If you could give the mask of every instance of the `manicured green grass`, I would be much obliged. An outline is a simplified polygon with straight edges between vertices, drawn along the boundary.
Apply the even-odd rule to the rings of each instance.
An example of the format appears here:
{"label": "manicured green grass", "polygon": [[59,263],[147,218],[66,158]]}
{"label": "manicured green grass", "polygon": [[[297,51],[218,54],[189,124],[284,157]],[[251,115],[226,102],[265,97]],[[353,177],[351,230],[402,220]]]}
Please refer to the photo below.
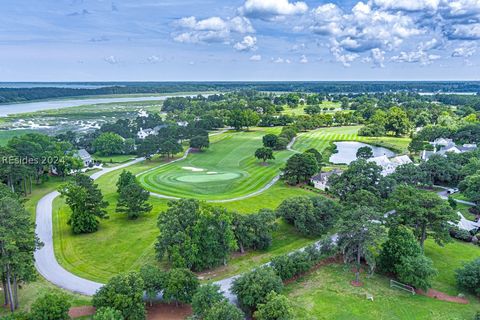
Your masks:
{"label": "manicured green grass", "polygon": [[[156,220],[159,213],[166,209],[167,200],[151,197],[150,202],[154,207],[151,213],[134,221],[127,220],[125,216],[115,212],[117,197],[115,184],[122,170],[117,170],[109,173],[96,180],[100,187],[105,198],[110,204],[108,208],[110,219],[101,221],[100,228],[96,233],[85,235],[73,235],[67,223],[70,212],[63,199],[56,199],[54,203],[53,216],[55,253],[60,264],[68,270],[78,275],[97,281],[106,282],[111,276],[131,270],[136,270],[146,263],[155,263],[154,243],[159,232],[156,225]],[[297,248],[312,240],[304,238],[294,232],[292,227],[284,225],[276,232],[272,248],[265,252],[253,252],[241,257],[235,257],[227,268],[223,268],[214,271],[217,277],[222,277],[226,274],[230,274],[239,268],[243,268],[267,261],[270,255],[289,251],[292,248]],[[239,201],[213,204],[243,213],[252,213],[264,208],[275,209],[285,198],[297,195],[315,194],[299,188],[289,187],[280,181],[271,188],[260,195]],[[157,166],[163,162],[162,158],[138,163],[125,169],[135,174]],[[211,141],[224,141],[220,136],[213,136]]]}
{"label": "manicured green grass", "polygon": [[[473,319],[476,311],[480,311],[480,304],[477,298],[467,296],[471,304],[465,305],[441,301],[418,295],[413,296],[405,292],[389,288],[389,278],[379,275],[371,277],[361,276],[365,286],[358,288],[350,285],[350,281],[355,278],[349,267],[335,264],[321,268],[310,275],[288,286],[286,292],[293,302],[295,314],[295,319],[384,319],[397,319],[401,320],[418,319],[449,319]],[[428,240],[426,254],[433,259],[435,267],[439,270],[439,274],[433,284],[434,289],[457,295],[459,291],[454,288],[454,269],[460,265],[460,261],[466,258],[470,260],[478,256],[480,248],[457,242],[451,244],[444,248],[440,247]],[[366,299],[366,292],[374,296],[373,302]]]}
{"label": "manicured green grass", "polygon": [[[19,291],[19,298],[20,306],[18,311],[29,311],[31,306],[36,299],[40,296],[44,294],[53,290],[58,290],[64,292],[69,298],[72,306],[81,306],[90,304],[90,298],[88,297],[76,294],[60,289],[54,285],[48,282],[40,276],[39,276],[38,280],[34,281],[34,282],[22,285]],[[4,300],[3,291],[0,291],[0,300],[2,304],[0,307],[0,317],[6,315],[10,313],[8,309],[3,307],[3,302]]]}
{"label": "manicured green grass", "polygon": [[107,165],[112,164],[117,164],[124,163],[135,158],[137,156],[133,155],[121,155],[103,156],[95,154],[93,157],[94,159],[102,162],[103,163]]}
{"label": "manicured green grass", "polygon": [[[322,109],[322,113],[333,113],[339,110],[340,110],[341,104],[342,103],[336,102],[328,101],[324,101],[319,105]],[[287,105],[285,105],[282,114],[285,114],[295,116],[303,115],[307,114],[304,111],[304,110],[306,106],[304,105],[300,105],[295,108],[291,108]],[[323,107],[324,109],[325,107],[330,108],[335,108],[335,110],[329,110],[323,111]]]}
{"label": "manicured green grass", "polygon": [[333,142],[340,141],[357,141],[385,147],[401,153],[406,152],[410,139],[408,138],[384,137],[364,137],[358,135],[358,130],[363,126],[348,126],[346,127],[335,127],[323,128],[299,134],[297,139],[293,147],[295,150],[304,151],[310,148],[315,148],[321,152],[324,152]]}
{"label": "manicured green grass", "polygon": [[215,137],[216,141],[210,145],[210,149],[197,153],[192,153],[184,160],[162,167],[139,176],[139,180],[145,188],[153,192],[166,195],[185,198],[192,198],[208,200],[233,198],[249,194],[263,187],[278,174],[292,152],[286,150],[275,153],[275,159],[268,161],[268,165],[264,165],[254,157],[254,151],[262,146],[262,137],[269,132],[279,133],[280,128],[257,129],[247,132],[229,132]]}

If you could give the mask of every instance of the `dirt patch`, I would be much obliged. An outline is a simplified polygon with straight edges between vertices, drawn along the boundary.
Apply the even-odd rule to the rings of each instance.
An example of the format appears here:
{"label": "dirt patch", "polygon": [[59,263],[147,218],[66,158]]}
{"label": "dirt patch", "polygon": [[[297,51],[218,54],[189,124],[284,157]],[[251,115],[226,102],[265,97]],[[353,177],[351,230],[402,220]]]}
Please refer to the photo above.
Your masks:
{"label": "dirt patch", "polygon": [[426,296],[443,301],[458,303],[463,304],[469,304],[469,302],[466,298],[462,297],[455,296],[451,296],[442,292],[432,289],[430,289],[426,292],[420,289],[415,289],[416,293],[422,295]]}
{"label": "dirt patch", "polygon": [[76,318],[93,315],[94,314],[96,310],[95,307],[91,306],[81,306],[79,307],[74,307],[70,308],[69,313],[68,313],[70,317],[74,319]]}
{"label": "dirt patch", "polygon": [[147,305],[147,320],[181,320],[185,319],[193,314],[191,306],[183,304],[179,304],[178,307],[174,304],[157,303],[152,306]]}
{"label": "dirt patch", "polygon": [[360,281],[357,281],[353,280],[349,283],[353,286],[356,287],[362,287],[363,285],[364,284]]}

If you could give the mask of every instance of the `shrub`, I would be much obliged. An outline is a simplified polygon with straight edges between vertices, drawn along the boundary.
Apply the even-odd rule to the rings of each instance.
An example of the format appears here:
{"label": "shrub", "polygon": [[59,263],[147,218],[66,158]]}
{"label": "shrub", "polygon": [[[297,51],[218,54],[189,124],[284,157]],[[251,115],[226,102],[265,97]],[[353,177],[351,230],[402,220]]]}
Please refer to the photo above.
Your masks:
{"label": "shrub", "polygon": [[68,314],[71,304],[67,296],[63,293],[54,291],[45,294],[36,300],[32,306],[31,311],[31,318],[37,320],[66,320],[70,318]]}
{"label": "shrub", "polygon": [[480,297],[480,258],[478,258],[466,264],[460,269],[456,269],[456,280],[459,287],[463,288],[476,295]]}
{"label": "shrub", "polygon": [[145,307],[143,299],[144,291],[144,283],[139,274],[133,272],[126,274],[112,277],[107,284],[102,287],[97,291],[92,300],[92,303],[97,309],[110,307],[119,311],[125,319],[134,320],[145,320]]}
{"label": "shrub", "polygon": [[258,305],[258,309],[254,314],[254,318],[257,320],[286,320],[293,319],[293,312],[292,307],[290,302],[286,296],[272,292],[268,294],[266,303]]}
{"label": "shrub", "polygon": [[431,281],[433,277],[437,275],[437,271],[433,267],[432,260],[422,255],[418,255],[413,257],[409,256],[402,257],[400,263],[396,265],[396,273],[400,281],[404,282],[413,286],[421,289],[426,290],[431,287]]}
{"label": "shrub", "polygon": [[203,320],[243,320],[245,317],[243,313],[234,305],[229,303],[226,301],[222,301],[212,306],[212,307],[205,316]]}
{"label": "shrub", "polygon": [[272,259],[271,266],[275,270],[282,280],[286,280],[290,279],[307,271],[314,265],[308,253],[303,251],[298,251],[291,254],[282,255]]}
{"label": "shrub", "polygon": [[115,309],[108,307],[104,307],[99,309],[98,309],[93,317],[93,320],[124,320],[124,318],[121,312]]}
{"label": "shrub", "polygon": [[472,241],[473,237],[468,231],[455,227],[450,229],[450,234],[452,237],[463,241],[470,242]]}
{"label": "shrub", "polygon": [[272,291],[279,293],[283,288],[283,284],[281,279],[271,267],[262,267],[244,274],[235,280],[232,287],[232,291],[236,294],[239,302],[242,307],[249,311],[255,309],[258,304],[265,303],[267,295]]}
{"label": "shrub", "polygon": [[201,318],[203,318],[214,305],[225,300],[224,296],[219,292],[220,286],[213,284],[206,284],[199,287],[193,296],[192,301],[192,308],[195,315]]}

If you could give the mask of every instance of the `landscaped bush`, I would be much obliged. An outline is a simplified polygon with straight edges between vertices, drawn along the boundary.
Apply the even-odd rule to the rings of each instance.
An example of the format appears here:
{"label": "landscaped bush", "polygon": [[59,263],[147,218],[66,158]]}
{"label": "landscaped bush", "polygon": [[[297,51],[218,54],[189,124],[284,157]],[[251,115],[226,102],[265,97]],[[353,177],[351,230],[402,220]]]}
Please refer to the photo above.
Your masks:
{"label": "landscaped bush", "polygon": [[104,307],[106,308],[102,308],[98,309],[93,317],[93,320],[123,320],[124,318],[121,312],[115,309],[108,307]]}
{"label": "landscaped bush", "polygon": [[71,304],[67,296],[63,293],[54,291],[47,293],[36,300],[32,306],[31,311],[31,319],[38,320],[66,320],[70,318],[68,314]]}
{"label": "landscaped bush", "polygon": [[450,230],[450,234],[452,237],[463,241],[470,242],[472,241],[473,237],[468,231],[460,229],[456,227],[455,227],[451,229]]}
{"label": "landscaped bush", "polygon": [[245,310],[250,312],[254,310],[258,304],[266,303],[268,294],[273,291],[278,293],[282,291],[283,287],[282,279],[278,276],[273,268],[269,267],[261,267],[242,275],[234,281],[232,288],[232,292],[237,295],[238,300],[240,304]]}
{"label": "landscaped bush", "polygon": [[203,319],[206,320],[243,320],[245,317],[241,310],[234,305],[226,301],[222,301],[213,305],[211,309],[208,311]]}
{"label": "landscaped bush", "polygon": [[465,264],[461,269],[456,269],[456,278],[458,286],[467,290],[475,295],[480,296],[480,258],[477,259]]}
{"label": "landscaped bush", "polygon": [[271,292],[267,297],[266,303],[258,305],[258,310],[254,314],[254,318],[257,320],[286,320],[293,319],[293,312],[292,307],[290,302],[286,296]]}
{"label": "landscaped bush", "polygon": [[97,309],[104,308],[112,308],[120,311],[124,318],[130,320],[145,320],[145,305],[143,300],[144,290],[144,283],[140,275],[136,273],[128,273],[130,274],[119,275],[111,278],[108,283],[99,289],[93,297],[92,303]]}
{"label": "landscaped bush", "polygon": [[271,266],[282,279],[283,280],[287,280],[292,278],[297,275],[301,274],[309,270],[313,265],[313,263],[308,253],[303,251],[301,252],[296,252],[276,257],[271,261]]}

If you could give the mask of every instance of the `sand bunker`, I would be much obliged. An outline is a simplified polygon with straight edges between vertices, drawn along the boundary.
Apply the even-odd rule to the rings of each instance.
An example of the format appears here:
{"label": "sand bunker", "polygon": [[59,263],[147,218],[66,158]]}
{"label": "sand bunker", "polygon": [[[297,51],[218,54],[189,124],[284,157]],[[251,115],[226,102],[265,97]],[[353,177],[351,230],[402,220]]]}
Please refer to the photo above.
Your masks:
{"label": "sand bunker", "polygon": [[182,169],[187,170],[194,172],[201,172],[205,171],[205,169],[193,167],[182,167]]}
{"label": "sand bunker", "polygon": [[211,175],[214,174],[218,174],[218,172],[210,171],[205,174],[207,174]]}

